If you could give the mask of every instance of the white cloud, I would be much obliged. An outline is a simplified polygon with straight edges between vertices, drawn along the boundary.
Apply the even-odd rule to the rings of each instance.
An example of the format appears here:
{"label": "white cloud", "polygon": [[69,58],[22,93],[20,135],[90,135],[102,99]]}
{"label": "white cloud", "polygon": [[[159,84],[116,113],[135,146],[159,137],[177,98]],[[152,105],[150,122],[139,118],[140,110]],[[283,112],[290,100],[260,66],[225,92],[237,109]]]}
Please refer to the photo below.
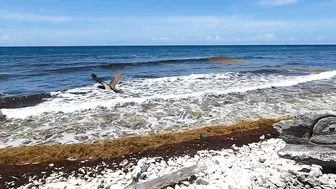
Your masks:
{"label": "white cloud", "polygon": [[113,30],[122,32],[123,34],[122,27],[117,27],[118,23],[124,27],[126,23],[131,27],[137,28],[129,32],[141,30],[144,31],[144,36],[147,32],[151,37],[153,35],[149,33],[154,31],[160,35],[166,36],[167,35],[172,35],[170,30],[179,30],[184,33],[190,33],[196,30],[204,36],[205,33],[214,32],[229,33],[242,32],[244,29],[244,32],[274,32],[279,29],[288,27],[293,21],[288,21],[261,19],[257,19],[251,16],[242,15],[228,16],[214,16],[210,15],[194,16],[181,16],[159,17],[81,17],[55,16],[45,15],[41,13],[17,13],[6,11],[0,9],[0,20],[33,21],[42,21],[59,22],[76,21],[87,22],[88,25],[93,23],[96,24],[98,23],[106,28],[110,27]]}
{"label": "white cloud", "polygon": [[[279,19],[265,18],[260,18],[246,15],[214,16],[209,15],[195,16],[147,17],[90,17],[62,17],[46,16],[46,13],[27,14],[16,14],[5,12],[0,10],[0,24],[5,19],[10,19],[8,23],[18,20],[23,21],[18,24],[5,24],[0,30],[0,34],[10,34],[11,39],[4,42],[4,38],[1,37],[2,43],[18,45],[31,44],[42,45],[46,43],[57,45],[62,41],[69,43],[88,43],[92,42],[111,44],[126,44],[136,42],[140,44],[145,43],[165,44],[178,43],[188,43],[192,44],[209,42],[214,43],[223,43],[228,44],[237,42],[242,44],[247,43],[274,43],[287,42],[294,40],[298,42],[302,41],[300,34],[314,33],[315,37],[310,35],[309,40],[317,42],[321,42],[322,38],[315,38],[319,35],[328,37],[326,31],[336,31],[336,19],[331,18],[316,18],[312,19],[306,18]],[[43,23],[30,25],[29,21],[54,21],[52,22],[69,21],[74,24],[64,26],[60,25],[51,28],[44,27]],[[80,27],[76,28],[77,21],[81,22]],[[299,37],[300,39],[291,38],[288,37]],[[12,25],[13,28],[7,28]]]}
{"label": "white cloud", "polygon": [[299,0],[262,0],[258,3],[264,5],[269,5],[278,6],[283,5],[296,3]]}
{"label": "white cloud", "polygon": [[0,10],[0,20],[9,20],[28,21],[43,21],[60,22],[69,21],[73,19],[71,17],[63,16],[52,16],[37,14],[27,13],[23,13],[11,12],[3,10]]}

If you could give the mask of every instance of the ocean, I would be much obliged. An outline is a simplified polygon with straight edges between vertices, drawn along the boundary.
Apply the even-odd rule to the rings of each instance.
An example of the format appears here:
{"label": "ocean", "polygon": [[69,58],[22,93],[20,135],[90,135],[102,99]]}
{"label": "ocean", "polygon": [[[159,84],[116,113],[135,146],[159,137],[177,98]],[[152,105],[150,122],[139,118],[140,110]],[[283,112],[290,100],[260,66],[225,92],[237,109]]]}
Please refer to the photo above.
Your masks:
{"label": "ocean", "polygon": [[[7,120],[0,122],[0,147],[46,144],[65,144],[83,142],[92,142],[103,139],[171,131],[179,131],[207,125],[224,124],[231,124],[241,120],[247,120],[263,118],[273,118],[281,116],[314,111],[323,111],[336,112],[336,45],[290,45],[264,46],[158,46],[64,47],[0,47],[0,110],[7,116]],[[123,93],[115,93],[99,89],[99,84],[92,80],[91,72],[108,82],[119,69],[123,69],[123,74],[118,87]],[[235,57],[243,60],[243,62],[224,63],[209,61],[211,57]]]}

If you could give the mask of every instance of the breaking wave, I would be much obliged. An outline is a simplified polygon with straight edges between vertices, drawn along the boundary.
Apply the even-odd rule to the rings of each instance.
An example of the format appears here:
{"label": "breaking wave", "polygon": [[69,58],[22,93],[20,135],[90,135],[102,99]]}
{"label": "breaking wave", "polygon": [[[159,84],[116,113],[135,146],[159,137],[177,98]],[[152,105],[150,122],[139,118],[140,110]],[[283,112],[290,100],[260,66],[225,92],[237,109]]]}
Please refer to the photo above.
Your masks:
{"label": "breaking wave", "polygon": [[[108,108],[125,103],[143,103],[152,100],[163,99],[161,100],[194,98],[201,98],[205,95],[210,94],[214,94],[219,95],[233,93],[241,93],[254,90],[271,88],[276,87],[284,87],[293,86],[302,83],[320,80],[330,79],[336,76],[336,71],[329,71],[317,74],[313,74],[300,76],[287,76],[276,74],[269,75],[267,74],[258,74],[230,72],[215,74],[194,74],[186,76],[172,77],[150,78],[147,79],[141,78],[123,81],[119,86],[123,91],[123,93],[112,93],[108,91],[97,89],[97,85],[50,93],[46,93],[22,97],[8,98],[10,97],[3,98],[1,106],[4,113],[10,117],[21,118],[33,115],[37,115],[46,112],[72,112],[80,110],[97,108],[99,106]],[[8,109],[14,107],[21,107],[16,109]],[[27,106],[36,104],[32,107]],[[51,99],[44,101],[47,98]]]}

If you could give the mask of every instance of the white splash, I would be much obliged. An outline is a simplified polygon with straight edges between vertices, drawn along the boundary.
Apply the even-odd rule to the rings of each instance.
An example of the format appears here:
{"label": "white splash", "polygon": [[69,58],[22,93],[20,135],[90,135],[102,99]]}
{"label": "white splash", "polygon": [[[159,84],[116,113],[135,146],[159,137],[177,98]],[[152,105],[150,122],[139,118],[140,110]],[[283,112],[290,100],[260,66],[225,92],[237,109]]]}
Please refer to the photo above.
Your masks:
{"label": "white splash", "polygon": [[[243,119],[258,119],[262,117],[267,117],[271,118],[286,115],[306,112],[327,110],[331,112],[336,112],[336,91],[330,89],[336,86],[335,80],[336,70],[317,74],[297,76],[239,73],[230,72],[217,74],[196,74],[178,77],[169,77],[150,79],[135,79],[125,80],[118,86],[125,92],[117,94],[98,89],[96,85],[73,89],[66,92],[57,92],[53,93],[54,98],[32,107],[13,109],[4,109],[3,113],[11,119],[2,125],[0,140],[0,147],[43,144],[63,144],[94,141],[106,138],[116,138],[131,135],[139,135],[178,130],[185,130],[190,128],[212,124],[232,124]],[[304,88],[295,85],[306,83]],[[328,85],[321,88],[324,83]]]}
{"label": "white splash", "polygon": [[280,87],[293,86],[302,83],[318,80],[332,79],[336,75],[336,71],[329,71],[316,74],[301,76],[264,75],[256,75],[242,74],[230,72],[217,74],[193,74],[188,76],[174,77],[168,77],[149,79],[138,79],[125,81],[120,87],[125,92],[121,94],[111,93],[112,92],[97,89],[97,85],[86,87],[73,89],[63,93],[59,92],[53,94],[53,98],[36,106],[14,109],[3,109],[3,113],[10,118],[24,118],[35,115],[39,115],[45,112],[63,112],[68,113],[80,110],[91,109],[101,106],[110,108],[118,104],[133,102],[139,104],[152,99],[160,99],[164,100],[171,99],[179,99],[193,97],[201,97],[207,94],[218,94],[218,95],[231,93],[251,91],[251,90],[264,89],[274,87]]}

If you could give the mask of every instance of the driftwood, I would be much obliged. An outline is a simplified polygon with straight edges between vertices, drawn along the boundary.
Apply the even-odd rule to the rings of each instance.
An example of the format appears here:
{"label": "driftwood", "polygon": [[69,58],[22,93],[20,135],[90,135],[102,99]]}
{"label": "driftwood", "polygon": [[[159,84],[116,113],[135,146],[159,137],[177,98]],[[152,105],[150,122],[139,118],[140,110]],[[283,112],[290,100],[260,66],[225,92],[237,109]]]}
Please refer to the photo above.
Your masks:
{"label": "driftwood", "polygon": [[170,185],[175,184],[182,180],[184,180],[193,175],[203,171],[206,170],[206,165],[200,165],[202,166],[196,165],[194,165],[189,167],[183,168],[173,173],[151,180],[141,183],[135,184],[137,183],[133,183],[127,186],[125,189],[159,189]]}

